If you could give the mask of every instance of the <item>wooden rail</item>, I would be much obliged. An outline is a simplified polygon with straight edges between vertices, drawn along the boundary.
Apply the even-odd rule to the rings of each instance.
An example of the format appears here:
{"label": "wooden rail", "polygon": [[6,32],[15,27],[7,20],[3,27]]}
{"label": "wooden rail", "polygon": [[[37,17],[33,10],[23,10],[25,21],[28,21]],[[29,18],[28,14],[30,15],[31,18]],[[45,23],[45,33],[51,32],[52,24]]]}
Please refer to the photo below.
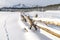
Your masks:
{"label": "wooden rail", "polygon": [[39,28],[55,36],[59,38],[60,38],[60,34],[54,32],[50,29],[39,26],[38,25]]}
{"label": "wooden rail", "polygon": [[40,20],[42,19],[38,20],[33,19],[34,21],[38,21],[42,22],[46,24],[52,24],[58,26],[60,26],[60,22],[56,21],[50,21],[43,19],[46,21]]}
{"label": "wooden rail", "polygon": [[32,25],[33,22],[32,21],[29,16],[24,16],[24,17],[30,26],[31,25]]}
{"label": "wooden rail", "polygon": [[60,26],[60,22],[48,21],[42,21],[42,20],[40,21],[46,24],[52,24],[58,26]]}
{"label": "wooden rail", "polygon": [[[37,27],[38,27],[43,30],[59,38],[60,38],[60,34],[54,32],[50,29],[42,27],[37,25]],[[24,16],[26,19],[28,23],[29,21],[29,24],[32,24],[31,20],[26,16]],[[46,23],[48,23],[47,21]],[[53,24],[53,23],[52,22],[52,24]]]}

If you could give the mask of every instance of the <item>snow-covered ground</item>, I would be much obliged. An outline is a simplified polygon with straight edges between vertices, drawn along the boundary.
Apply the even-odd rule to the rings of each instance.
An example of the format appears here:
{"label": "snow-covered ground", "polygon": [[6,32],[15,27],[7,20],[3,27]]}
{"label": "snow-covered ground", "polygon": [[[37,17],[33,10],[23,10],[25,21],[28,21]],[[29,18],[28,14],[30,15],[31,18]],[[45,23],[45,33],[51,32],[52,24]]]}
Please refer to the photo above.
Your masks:
{"label": "snow-covered ground", "polygon": [[[34,18],[37,13],[38,16],[36,20],[42,20],[45,21],[45,20],[48,21],[60,22],[59,19],[60,21],[60,17],[59,14],[60,16],[60,11],[49,11],[43,12],[37,11],[39,12],[35,11],[31,11],[33,12],[26,12],[25,15],[29,16],[33,19],[35,20]],[[60,26],[50,25],[50,24],[46,26],[52,29],[50,30],[54,29],[52,30],[60,34]],[[44,26],[46,25],[41,24]],[[41,31],[41,30],[40,29],[40,31]],[[52,36],[51,35],[51,37],[52,37]],[[54,37],[54,39],[55,39],[55,38]]]}
{"label": "snow-covered ground", "polygon": [[[60,11],[49,11],[43,12],[37,11],[39,12],[35,11],[31,11],[33,12],[28,12],[24,14],[28,15],[35,20],[36,20],[49,21],[60,22]],[[48,26],[58,30],[60,31],[60,26],[50,25],[48,25]],[[32,17],[35,17],[36,14],[38,14],[38,18],[37,19]]]}
{"label": "snow-covered ground", "polygon": [[22,34],[23,33],[19,30],[21,30],[19,24],[18,26],[19,14],[18,12],[14,13],[16,12],[0,12],[0,40],[24,40],[24,36],[20,34]]}
{"label": "snow-covered ground", "polygon": [[[28,25],[25,25],[21,20],[21,15],[20,17],[21,12],[0,12],[0,40],[59,40],[60,38],[57,38],[53,36],[48,33],[47,33],[44,31],[40,29],[36,31],[35,31],[28,29]],[[51,14],[53,13],[49,14],[51,12],[45,12],[47,13],[42,12],[38,12],[34,11],[35,12],[28,12],[24,13],[31,16],[35,16],[35,14],[39,14],[39,17],[44,18],[42,17],[55,18],[53,17],[58,18],[60,18],[59,14],[60,16],[59,12],[58,15],[55,11],[55,15],[53,12],[54,15]],[[26,32],[25,33],[24,28],[25,26],[28,30],[28,32]],[[52,26],[51,28],[56,28],[54,27]],[[55,27],[57,28],[59,27]],[[28,14],[28,13],[29,13],[30,14]],[[44,32],[44,33],[43,34],[43,32]]]}

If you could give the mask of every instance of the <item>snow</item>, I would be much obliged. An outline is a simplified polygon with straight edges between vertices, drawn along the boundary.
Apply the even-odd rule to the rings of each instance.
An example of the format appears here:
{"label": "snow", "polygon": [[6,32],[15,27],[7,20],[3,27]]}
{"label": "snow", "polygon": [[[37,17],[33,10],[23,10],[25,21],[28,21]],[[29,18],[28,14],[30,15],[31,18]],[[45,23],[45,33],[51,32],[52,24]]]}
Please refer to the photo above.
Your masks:
{"label": "snow", "polygon": [[[2,36],[0,36],[0,40],[24,40],[24,35],[23,35],[24,33],[21,31],[20,26],[18,24],[19,13],[18,12],[0,12],[1,15],[1,21],[0,22],[3,22],[0,24],[1,26],[0,27],[1,27],[1,30],[0,29],[1,33],[0,34],[2,34]],[[6,33],[5,28],[6,28],[7,31],[7,33]],[[7,35],[9,35],[7,36]],[[7,37],[9,37],[7,38]],[[2,25],[1,24],[2,24]],[[21,34],[22,34],[22,35]],[[9,39],[8,39],[9,38]]]}
{"label": "snow", "polygon": [[[25,14],[29,16],[34,20],[38,20],[47,21],[54,21],[55,23],[60,22],[59,19],[60,21],[60,15],[59,17],[60,13],[59,11],[54,12],[56,11],[49,11],[43,12],[37,11],[39,12],[35,11],[31,11],[33,12],[26,12]],[[45,27],[49,29],[50,29],[56,33],[60,34],[60,26],[51,25],[47,25],[47,26],[44,24],[39,24],[40,26]],[[44,32],[46,31],[41,30],[39,31],[43,33],[41,34],[47,35],[48,34],[50,39],[51,38],[54,40],[60,40],[55,38],[57,37],[52,37],[52,35],[49,35],[51,34]],[[36,18],[34,18],[37,13],[38,17]]]}
{"label": "snow", "polygon": [[[52,23],[52,21],[56,23],[60,23],[60,11],[49,11],[51,10],[44,12],[37,11],[27,12],[25,14],[30,16],[33,20],[38,20],[47,21],[51,21]],[[48,26],[55,29],[56,29],[60,31],[60,26],[51,25],[53,26],[49,25]],[[35,16],[37,13],[38,17],[36,19]]]}
{"label": "snow", "polygon": [[[23,21],[21,21],[21,16],[20,15],[21,15],[21,12],[0,12],[0,40],[59,40],[59,38],[54,37],[54,36],[50,35],[49,33],[44,32],[43,30],[39,29],[37,31],[34,31],[29,29],[29,25],[27,23],[25,23]],[[34,13],[43,13],[44,14],[44,12],[36,12],[35,10],[34,13],[33,12],[26,12],[26,15],[28,15],[32,17],[34,15]],[[24,28],[27,28],[28,32],[26,32],[24,31]],[[51,28],[49,29],[56,30]],[[27,13],[30,13],[30,14],[27,14]],[[31,13],[33,13],[32,16]],[[46,26],[46,25],[43,25],[43,26]],[[40,16],[41,14],[39,14]],[[56,31],[57,33],[58,31]],[[49,27],[46,27],[49,28]],[[46,14],[47,15],[47,14]],[[42,24],[41,24],[42,25]],[[48,35],[47,34],[48,34]],[[49,36],[48,36],[49,35]]]}

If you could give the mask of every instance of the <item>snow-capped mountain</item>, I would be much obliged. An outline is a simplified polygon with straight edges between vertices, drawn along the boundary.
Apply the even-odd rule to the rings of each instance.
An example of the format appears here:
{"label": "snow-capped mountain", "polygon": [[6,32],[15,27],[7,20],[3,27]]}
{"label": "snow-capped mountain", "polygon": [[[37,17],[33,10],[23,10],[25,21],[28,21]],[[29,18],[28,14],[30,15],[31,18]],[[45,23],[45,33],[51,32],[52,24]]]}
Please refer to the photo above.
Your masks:
{"label": "snow-capped mountain", "polygon": [[37,5],[33,5],[21,4],[15,4],[17,5],[13,5],[12,7],[17,8],[26,8],[35,7]]}

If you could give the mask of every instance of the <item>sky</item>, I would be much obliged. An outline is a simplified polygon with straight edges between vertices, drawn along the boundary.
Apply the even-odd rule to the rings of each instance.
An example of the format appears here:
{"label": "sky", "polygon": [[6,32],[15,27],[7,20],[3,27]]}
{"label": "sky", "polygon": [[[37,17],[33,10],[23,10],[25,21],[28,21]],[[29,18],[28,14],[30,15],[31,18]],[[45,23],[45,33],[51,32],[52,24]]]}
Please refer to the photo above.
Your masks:
{"label": "sky", "polygon": [[59,4],[60,2],[60,0],[0,0],[0,7],[9,6],[15,5],[21,3],[22,4],[31,5],[35,5],[44,6],[52,4]]}

